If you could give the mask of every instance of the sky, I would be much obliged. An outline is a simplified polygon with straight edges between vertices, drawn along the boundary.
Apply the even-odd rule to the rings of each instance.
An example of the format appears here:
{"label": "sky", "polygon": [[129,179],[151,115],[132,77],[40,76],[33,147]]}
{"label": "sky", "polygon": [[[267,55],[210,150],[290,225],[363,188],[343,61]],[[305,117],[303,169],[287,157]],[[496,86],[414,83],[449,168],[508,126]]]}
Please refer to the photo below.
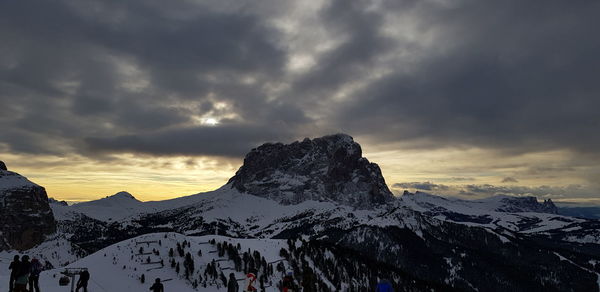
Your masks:
{"label": "sky", "polygon": [[1,1],[0,12],[0,161],[46,188],[51,197],[75,201],[97,199],[125,189],[141,200],[159,200],[220,188],[233,175],[250,149],[270,140],[284,142],[336,133],[347,133],[362,145],[364,156],[379,164],[392,191],[417,190],[475,199],[496,194],[531,195],[566,202],[600,203],[600,57],[599,21],[600,1],[384,1],[319,1],[178,1],[119,1],[57,0],[53,1]]}

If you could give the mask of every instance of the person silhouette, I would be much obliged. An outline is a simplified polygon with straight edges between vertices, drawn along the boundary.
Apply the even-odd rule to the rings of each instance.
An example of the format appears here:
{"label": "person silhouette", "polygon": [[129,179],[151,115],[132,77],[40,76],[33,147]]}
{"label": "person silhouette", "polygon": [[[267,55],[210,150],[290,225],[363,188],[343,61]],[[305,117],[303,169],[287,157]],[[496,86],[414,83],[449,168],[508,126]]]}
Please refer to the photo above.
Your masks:
{"label": "person silhouette", "polygon": [[156,278],[154,283],[150,288],[149,290],[152,290],[154,292],[164,292],[164,287],[162,283],[161,282],[160,278]]}
{"label": "person silhouette", "polygon": [[11,270],[9,284],[9,292],[13,292],[15,279],[19,269],[20,265],[20,259],[19,255],[15,255],[12,262],[10,263],[9,268]]}

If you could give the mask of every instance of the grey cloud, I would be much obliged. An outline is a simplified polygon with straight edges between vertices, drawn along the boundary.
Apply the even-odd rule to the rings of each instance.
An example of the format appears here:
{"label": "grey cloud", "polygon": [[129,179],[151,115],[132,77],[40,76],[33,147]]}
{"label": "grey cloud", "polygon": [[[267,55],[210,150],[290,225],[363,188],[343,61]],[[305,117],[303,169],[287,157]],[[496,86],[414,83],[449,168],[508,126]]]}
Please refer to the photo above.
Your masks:
{"label": "grey cloud", "polygon": [[384,54],[393,47],[394,40],[384,35],[382,31],[383,25],[383,15],[381,11],[367,9],[371,2],[367,1],[354,1],[334,0],[327,3],[321,12],[322,27],[327,29],[333,38],[342,37],[343,41],[337,46],[319,57],[314,67],[307,73],[292,81],[292,91],[290,95],[296,98],[301,98],[302,102],[313,101],[320,101],[329,97],[346,84],[353,83],[362,78],[376,67],[376,58]]}
{"label": "grey cloud", "polygon": [[[424,31],[435,30],[440,37],[429,47],[422,47],[424,58],[412,60],[398,60],[397,68],[410,63],[412,70],[398,70],[382,78],[354,95],[355,99],[338,112],[338,122],[359,133],[376,136],[379,140],[398,141],[421,141],[418,147],[476,146],[514,152],[523,152],[558,149],[568,149],[585,152],[596,151],[600,145],[600,137],[594,133],[600,127],[600,116],[595,112],[600,105],[600,99],[590,97],[600,95],[600,87],[593,77],[600,69],[600,60],[595,57],[600,46],[600,39],[590,37],[598,23],[594,16],[600,9],[597,3],[589,5],[572,5],[562,2],[554,2],[541,8],[520,2],[505,1],[492,3],[476,2],[461,2],[459,7],[448,8],[432,7],[415,11],[416,16],[422,14],[419,25]],[[379,125],[388,125],[383,130]]]}
{"label": "grey cloud", "polygon": [[[292,105],[267,102],[265,83],[281,75],[286,53],[276,41],[279,32],[257,15],[245,12],[243,7],[231,10],[209,7],[203,3],[148,1],[121,2],[117,1],[55,1],[50,3],[3,2],[0,6],[0,37],[3,41],[0,57],[0,91],[1,113],[11,113],[10,119],[3,115],[0,119],[0,127],[11,130],[0,134],[0,142],[7,145],[10,151],[37,154],[64,154],[76,152],[88,155],[87,140],[82,137],[101,137],[106,140],[122,140],[126,137],[147,137],[154,133],[171,138],[189,130],[191,116],[204,114],[214,109],[214,102],[225,102],[231,106],[231,111],[239,116],[238,123],[268,125],[273,118],[292,127],[297,124],[309,122],[302,109]],[[141,81],[147,86],[133,91],[123,87],[128,83]],[[243,77],[249,75],[258,80],[253,84],[244,84]],[[222,149],[228,149],[230,140],[222,140]],[[139,70],[138,76],[129,76],[130,70]],[[249,145],[258,140],[241,135],[251,140],[242,144]],[[179,149],[172,153],[197,153]],[[170,135],[163,130],[167,126],[174,132]],[[222,150],[228,155],[233,151]],[[234,133],[225,129],[224,133]]]}
{"label": "grey cloud", "polygon": [[84,140],[90,152],[131,153],[158,155],[200,155],[234,157],[241,157],[251,149],[265,142],[287,140],[292,136],[280,127],[273,127],[245,125],[223,125],[221,126],[202,126],[139,134],[108,137],[89,137]]}
{"label": "grey cloud", "polygon": [[441,184],[436,184],[429,182],[405,182],[403,183],[396,183],[392,185],[392,188],[397,188],[414,189],[432,191],[439,191],[448,190],[449,186]]}

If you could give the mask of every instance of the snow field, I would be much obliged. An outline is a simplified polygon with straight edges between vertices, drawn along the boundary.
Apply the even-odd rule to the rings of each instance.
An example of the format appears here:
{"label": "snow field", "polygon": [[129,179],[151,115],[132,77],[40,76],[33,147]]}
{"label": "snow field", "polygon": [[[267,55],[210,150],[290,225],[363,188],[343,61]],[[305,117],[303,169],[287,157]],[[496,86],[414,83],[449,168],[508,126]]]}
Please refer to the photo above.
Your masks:
{"label": "snow field", "polygon": [[[143,235],[114,244],[86,257],[72,263],[63,268],[59,268],[43,271],[40,277],[40,289],[45,292],[60,292],[69,291],[70,286],[59,286],[58,281],[64,268],[88,268],[91,278],[88,288],[92,292],[108,291],[115,292],[138,291],[148,291],[155,278],[172,279],[163,283],[166,291],[227,291],[220,279],[207,281],[207,288],[201,285],[196,288],[192,288],[192,281],[204,275],[205,267],[214,260],[217,264],[217,273],[223,272],[227,278],[233,271],[240,286],[240,292],[244,282],[245,276],[243,272],[235,272],[233,261],[228,260],[227,254],[223,257],[218,257],[217,246],[208,242],[214,238],[217,242],[228,242],[235,246],[239,243],[241,247],[240,254],[248,250],[260,252],[267,262],[275,262],[283,259],[279,255],[280,248],[287,246],[285,240],[263,239],[237,239],[215,235],[195,237],[172,233],[156,233]],[[179,257],[176,246],[184,241],[189,242],[190,247],[185,247],[185,253],[190,252],[194,261],[195,269],[189,280],[185,280],[183,263],[184,257]],[[0,267],[4,271],[0,275],[0,287],[8,287],[8,265],[13,254],[1,253],[2,261]],[[282,278],[276,270],[274,276],[265,284],[267,291],[278,291],[275,284]],[[180,272],[176,273],[175,269],[171,267],[171,258],[168,253],[170,248],[174,249],[173,259],[180,264]],[[62,248],[65,254],[63,258],[68,258],[67,248]],[[145,275],[145,283],[141,283],[140,276]],[[202,256],[197,255],[200,249]],[[140,255],[140,247],[144,249]],[[159,263],[162,259],[164,266]],[[149,257],[150,264],[146,263]],[[289,265],[283,261],[285,266]]]}

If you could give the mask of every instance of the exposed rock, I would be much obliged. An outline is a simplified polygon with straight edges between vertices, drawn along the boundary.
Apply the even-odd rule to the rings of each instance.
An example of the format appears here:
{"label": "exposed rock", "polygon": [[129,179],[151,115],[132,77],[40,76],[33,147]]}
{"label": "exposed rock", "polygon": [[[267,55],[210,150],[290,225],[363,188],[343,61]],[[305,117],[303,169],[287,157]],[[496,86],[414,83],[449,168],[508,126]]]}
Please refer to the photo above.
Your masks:
{"label": "exposed rock", "polygon": [[7,169],[7,168],[4,162],[2,161],[0,161],[0,170],[2,170],[6,171]]}
{"label": "exposed rock", "polygon": [[63,206],[68,206],[68,203],[65,201],[64,200],[60,201],[53,198],[49,198],[48,201],[51,204],[55,204]]}
{"label": "exposed rock", "polygon": [[333,201],[363,209],[368,209],[391,200],[393,196],[388,188],[377,164],[371,163],[363,157],[360,145],[353,141],[352,137],[344,134],[338,134],[314,139],[306,139],[301,142],[296,142],[286,145],[279,143],[274,144],[268,143],[252,150],[246,155],[243,165],[228,182],[234,189],[254,195],[272,199],[284,204],[297,204],[306,200]]}
{"label": "exposed rock", "polygon": [[497,211],[506,212],[536,212],[543,213],[558,214],[558,209],[554,204],[551,199],[546,199],[543,203],[539,203],[535,197],[529,196],[527,197],[507,197],[500,200],[504,205],[498,208]]}
{"label": "exposed rock", "polygon": [[9,249],[13,249],[22,250],[30,248],[40,243],[44,240],[46,235],[54,233],[56,229],[56,223],[52,212],[49,206],[47,194],[44,188],[28,180],[24,177],[14,172],[8,171],[4,169],[0,171],[0,218],[2,218],[0,225],[0,250]]}

